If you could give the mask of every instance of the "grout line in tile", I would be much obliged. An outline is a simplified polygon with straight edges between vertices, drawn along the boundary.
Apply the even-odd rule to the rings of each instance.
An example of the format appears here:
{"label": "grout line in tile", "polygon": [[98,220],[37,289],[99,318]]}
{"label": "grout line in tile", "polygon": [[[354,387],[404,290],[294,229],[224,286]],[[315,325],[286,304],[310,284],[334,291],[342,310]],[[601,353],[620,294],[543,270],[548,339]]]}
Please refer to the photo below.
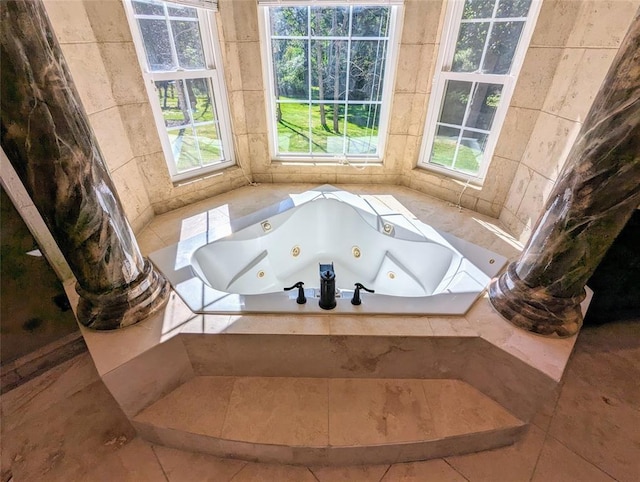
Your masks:
{"label": "grout line in tile", "polygon": [[327,395],[327,445],[329,446],[331,445],[330,428],[330,413],[331,409],[330,398],[331,394],[330,391],[331,379],[326,379]]}
{"label": "grout line in tile", "polygon": [[[248,461],[242,461],[240,462],[244,462],[240,468],[228,479],[228,482],[231,482],[235,476],[243,470],[249,463]],[[237,458],[236,460],[238,460]]]}
{"label": "grout line in tile", "polygon": [[393,465],[396,465],[394,464],[389,464],[386,469],[382,475],[378,482],[382,482]]}
{"label": "grout line in tile", "polygon": [[317,482],[321,482],[320,480],[313,471],[310,467],[306,467],[309,472],[310,472],[313,477]]}
{"label": "grout line in tile", "polygon": [[536,473],[538,464],[540,460],[543,451],[548,437],[548,432],[545,432],[545,435],[539,451],[534,465],[529,478],[529,482],[531,482]]}
{"label": "grout line in tile", "polygon": [[233,379],[233,384],[229,394],[229,396],[226,404],[225,411],[222,424],[220,426],[220,431],[218,435],[219,438],[223,438],[222,436],[226,422],[226,421],[231,400],[235,389],[235,385],[238,377],[234,376]]}
{"label": "grout line in tile", "polygon": [[249,465],[249,462],[246,462],[236,473],[232,475],[228,482],[232,482],[236,477],[239,474]]}
{"label": "grout line in tile", "polygon": [[610,474],[593,462],[589,460],[569,447],[564,443],[552,435],[548,433],[548,437],[550,437],[558,443],[564,447],[572,453],[580,458],[584,461],[609,477],[613,480],[619,480]]}
{"label": "grout line in tile", "polygon": [[155,450],[155,445],[153,444],[149,444],[151,445],[151,449],[157,462],[161,469],[166,481],[170,482],[169,478],[160,459],[157,454]]}
{"label": "grout line in tile", "polygon": [[457,473],[465,480],[469,482],[471,480],[468,478],[453,466],[447,459],[448,458],[443,458],[440,460],[442,460],[453,470]]}
{"label": "grout line in tile", "polygon": [[422,392],[425,405],[427,408],[429,412],[430,417],[433,422],[433,428],[436,433],[436,436],[441,436],[436,429],[435,422],[429,401],[429,398],[427,397],[424,379],[420,379],[420,385],[422,389]]}

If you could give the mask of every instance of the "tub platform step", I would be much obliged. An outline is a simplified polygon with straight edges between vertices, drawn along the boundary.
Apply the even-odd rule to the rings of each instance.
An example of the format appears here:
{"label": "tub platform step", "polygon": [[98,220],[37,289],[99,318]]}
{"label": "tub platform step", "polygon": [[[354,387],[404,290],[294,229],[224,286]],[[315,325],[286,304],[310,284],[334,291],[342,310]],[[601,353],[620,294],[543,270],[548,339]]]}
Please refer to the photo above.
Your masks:
{"label": "tub platform step", "polygon": [[132,421],[141,436],[152,442],[187,450],[263,462],[310,465],[341,465],[406,462],[479,451],[511,444],[526,430],[526,425],[494,401],[463,381],[447,379],[307,378],[196,376],[142,411]]}

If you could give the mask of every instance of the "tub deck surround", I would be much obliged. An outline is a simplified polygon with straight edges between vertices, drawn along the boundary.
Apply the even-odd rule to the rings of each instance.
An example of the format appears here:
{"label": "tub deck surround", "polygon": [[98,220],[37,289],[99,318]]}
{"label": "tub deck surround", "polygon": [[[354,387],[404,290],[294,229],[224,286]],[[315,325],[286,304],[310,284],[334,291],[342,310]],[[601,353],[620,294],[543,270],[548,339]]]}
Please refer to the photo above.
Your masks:
{"label": "tub deck surround", "polygon": [[[165,445],[247,459],[299,463],[305,460],[318,460],[320,464],[351,464],[379,460],[414,460],[497,447],[521,437],[531,419],[557,389],[576,338],[547,339],[514,327],[494,311],[484,293],[464,316],[347,315],[331,310],[322,316],[301,314],[194,314],[175,292],[164,309],[144,322],[111,333],[81,329],[102,380],[143,437]],[[228,229],[230,222],[281,199],[310,190],[309,185],[264,185],[246,187],[156,218],[139,238],[143,254],[214,229]],[[350,186],[343,187],[367,199],[378,198],[394,210],[513,259],[518,255],[518,246],[496,221],[399,186]],[[244,407],[277,411],[279,396],[288,398],[292,412],[307,414],[309,399],[328,425],[332,405],[321,405],[330,392],[318,395],[318,385],[337,387],[348,382],[362,388],[357,395],[345,397],[360,404],[349,416],[363,417],[360,423],[348,426],[351,439],[320,446],[301,443],[305,433],[294,434],[300,439],[283,440],[283,434],[293,432],[276,412],[264,417],[252,410],[253,417],[283,421],[281,428],[258,433],[250,423],[232,419]],[[423,431],[394,438],[391,430],[385,443],[379,443],[384,432],[381,421],[412,420],[392,426],[413,427],[420,419],[414,417],[409,400],[418,393],[420,413],[430,413],[434,425],[422,424]],[[212,413],[202,414],[202,428],[193,429],[193,416],[210,404],[229,408],[230,420]],[[491,413],[506,415],[491,428],[475,423]],[[208,389],[230,379],[226,392]],[[264,387],[257,402],[250,399],[256,387]],[[232,433],[216,429],[232,423],[238,430]],[[340,433],[327,425],[326,437]],[[268,431],[275,434],[272,440],[263,438]],[[454,391],[456,403],[447,402]],[[415,386],[423,387],[422,396]],[[281,383],[280,389],[269,384]],[[423,390],[429,383],[433,390]]]}
{"label": "tub deck surround", "polygon": [[[436,229],[386,204],[383,199],[372,196],[365,198],[328,185],[324,185],[297,195],[292,195],[270,206],[238,219],[230,219],[227,225],[217,226],[151,254],[152,261],[167,277],[175,290],[194,313],[277,312],[315,314],[324,312],[319,306],[320,285],[319,264],[333,263],[336,275],[337,305],[334,310],[340,313],[369,315],[387,313],[422,314],[464,314],[506,262],[505,257]],[[282,289],[303,281],[308,303],[296,304],[297,290],[286,292]],[[354,306],[351,302],[356,282],[375,290],[375,295],[361,290],[362,305]]]}

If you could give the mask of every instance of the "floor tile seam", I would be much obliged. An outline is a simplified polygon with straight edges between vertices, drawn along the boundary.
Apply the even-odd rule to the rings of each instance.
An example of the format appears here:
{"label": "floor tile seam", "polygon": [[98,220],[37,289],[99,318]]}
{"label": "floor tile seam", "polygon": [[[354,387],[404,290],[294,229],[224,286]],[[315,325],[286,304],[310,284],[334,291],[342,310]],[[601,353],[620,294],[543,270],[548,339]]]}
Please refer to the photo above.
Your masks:
{"label": "floor tile seam", "polygon": [[151,221],[144,229],[149,231],[160,241],[167,246],[164,239],[159,235],[156,229],[158,227],[154,226],[154,221]]}
{"label": "floor tile seam", "polygon": [[321,482],[320,480],[309,466],[305,466],[305,467],[312,476],[314,480],[318,481],[316,482]]}
{"label": "floor tile seam", "polygon": [[166,239],[158,233],[153,225],[153,221],[145,228],[150,231],[151,231],[156,238],[163,244],[163,248],[169,247],[173,244],[171,241]]}
{"label": "floor tile seam", "polygon": [[426,392],[426,386],[425,379],[420,379],[420,384],[423,398],[426,406],[429,412],[429,416],[433,423],[433,428],[436,435],[441,439],[445,438],[440,432],[437,428],[433,409]]}
{"label": "floor tile seam", "polygon": [[[331,423],[330,425],[331,415],[331,400],[330,385],[331,387],[330,379],[327,379],[326,383],[327,407],[327,414],[326,418],[327,422],[327,446],[329,446],[331,438],[330,433],[330,429]],[[314,476],[315,478],[315,473]]]}
{"label": "floor tile seam", "polygon": [[155,444],[150,444],[152,452],[165,478],[166,482],[170,482],[170,480],[160,459],[157,454],[156,450],[155,449]]}
{"label": "floor tile seam", "polygon": [[544,432],[544,437],[536,458],[535,462],[533,465],[529,479],[529,482],[532,482],[534,477],[536,474],[538,466],[540,460],[546,444],[548,436],[548,431]]}
{"label": "floor tile seam", "polygon": [[239,377],[233,376],[233,381],[231,389],[227,398],[225,406],[225,410],[217,437],[221,441],[223,438],[224,429],[226,424],[229,411],[229,408],[233,393],[236,387],[236,382]]}
{"label": "floor tile seam", "polygon": [[[228,480],[228,482],[231,482],[250,462],[245,460],[237,459],[232,459],[234,460],[242,463],[241,467],[235,472],[233,474]],[[225,460],[227,459],[222,459]]]}
{"label": "floor tile seam", "polygon": [[614,481],[619,480],[595,463],[596,462],[591,461],[581,454],[572,449],[549,432],[548,431],[547,436],[551,438],[572,453],[590,465],[597,470],[601,472],[610,478]]}
{"label": "floor tile seam", "polygon": [[251,462],[246,461],[244,465],[236,472],[230,477],[228,482],[232,482],[250,463]]}
{"label": "floor tile seam", "polygon": [[395,463],[393,464],[389,464],[384,472],[378,482],[383,482],[385,477],[393,466],[396,465]]}
{"label": "floor tile seam", "polygon": [[470,482],[471,479],[470,479],[467,477],[462,473],[454,466],[447,460],[448,459],[444,457],[440,459],[443,460],[448,466],[462,477],[465,481]]}

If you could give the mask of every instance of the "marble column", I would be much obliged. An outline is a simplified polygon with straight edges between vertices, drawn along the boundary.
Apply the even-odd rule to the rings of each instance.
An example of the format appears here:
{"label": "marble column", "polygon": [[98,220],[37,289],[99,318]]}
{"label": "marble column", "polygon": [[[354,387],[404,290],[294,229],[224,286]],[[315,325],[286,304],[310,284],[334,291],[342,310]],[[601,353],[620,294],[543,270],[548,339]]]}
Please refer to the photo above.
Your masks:
{"label": "marble column", "polygon": [[616,237],[640,203],[640,14],[639,10],[597,95],[566,162],[527,243],[518,260],[510,264],[506,272],[491,283],[489,293],[491,303],[498,312],[516,326],[541,335],[567,337],[576,334],[582,323],[580,304],[585,296],[585,285]]}
{"label": "marble column", "polygon": [[[80,298],[76,314],[80,322],[91,329],[108,330],[131,325],[145,318],[161,307],[168,298],[169,287],[166,281],[141,254],[116,192],[41,0],[3,0],[0,4],[0,78],[2,87],[0,132],[2,147],[19,176],[65,257],[77,281],[76,288]],[[25,294],[37,297],[37,293]]]}

